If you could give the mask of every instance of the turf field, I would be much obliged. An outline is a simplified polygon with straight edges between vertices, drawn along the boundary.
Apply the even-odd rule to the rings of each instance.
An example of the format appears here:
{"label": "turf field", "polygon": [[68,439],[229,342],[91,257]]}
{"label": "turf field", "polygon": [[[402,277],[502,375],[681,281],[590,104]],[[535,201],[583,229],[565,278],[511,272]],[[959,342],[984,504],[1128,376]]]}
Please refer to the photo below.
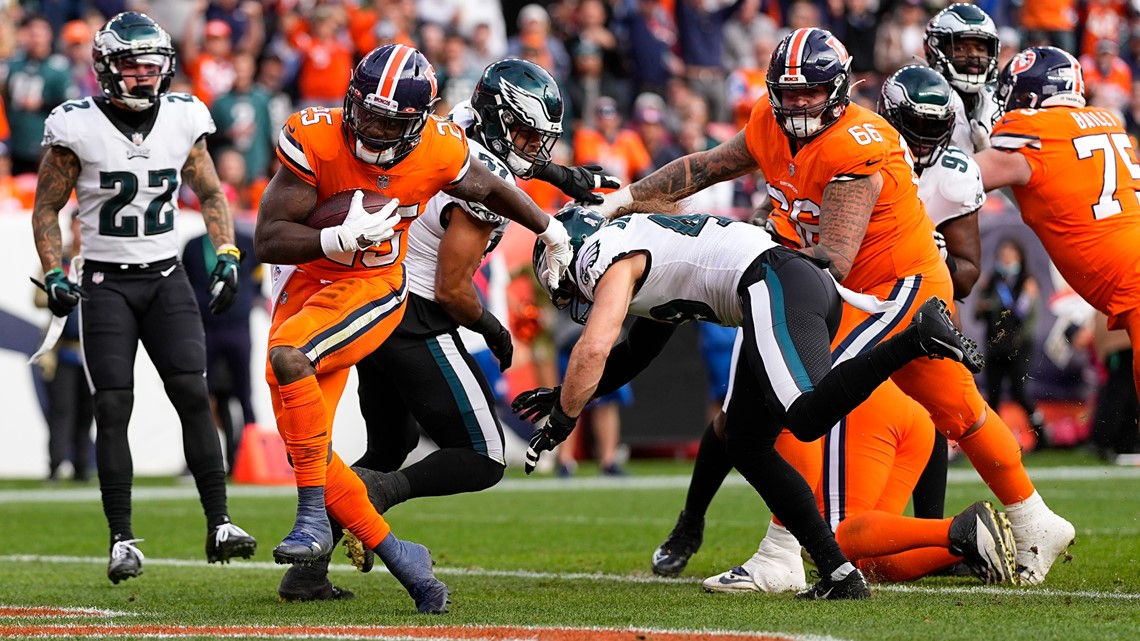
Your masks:
{"label": "turf field", "polygon": [[[699,580],[748,559],[763,533],[768,514],[758,496],[733,474],[711,507],[703,547],[680,580],[658,579],[648,571],[649,556],[670,530],[683,502],[689,463],[636,463],[629,479],[602,480],[584,465],[575,479],[527,478],[512,472],[498,488],[480,494],[417,500],[394,508],[388,516],[398,535],[432,547],[439,575],[452,589],[452,613],[437,617],[418,616],[402,587],[380,567],[369,574],[356,573],[338,551],[332,574],[335,583],[357,593],[352,601],[279,604],[275,590],[283,568],[272,563],[270,551],[291,526],[295,503],[291,488],[231,486],[231,511],[236,522],[259,538],[261,546],[254,560],[213,567],[204,562],[204,523],[192,484],[166,479],[141,479],[135,491],[135,534],[145,539],[145,575],[114,586],[106,579],[106,532],[96,487],[0,481],[0,518],[5,546],[0,558],[0,636],[101,637],[480,639],[605,640],[653,641],[685,638],[895,640],[955,639],[1016,641],[1134,639],[1140,634],[1140,469],[1093,465],[1085,455],[1069,451],[1028,457],[1037,485],[1053,508],[1077,526],[1072,562],[1056,565],[1043,587],[986,587],[968,579],[934,578],[907,585],[878,586],[870,602],[797,602],[788,595],[711,595],[700,590]],[[969,467],[952,465],[948,512],[990,495]]]}

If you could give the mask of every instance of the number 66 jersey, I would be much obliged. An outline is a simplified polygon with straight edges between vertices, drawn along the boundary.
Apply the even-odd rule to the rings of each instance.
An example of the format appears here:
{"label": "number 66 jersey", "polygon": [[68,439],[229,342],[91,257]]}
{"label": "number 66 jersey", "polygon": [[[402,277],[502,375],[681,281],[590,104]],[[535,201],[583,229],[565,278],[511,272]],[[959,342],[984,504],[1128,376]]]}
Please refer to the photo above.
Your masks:
{"label": "number 66 jersey", "polygon": [[901,137],[881,116],[856,104],[849,104],[841,117],[793,154],[790,143],[775,118],[769,101],[762,99],[755,104],[745,131],[747,146],[765,176],[774,209],[769,218],[769,227],[779,239],[798,247],[811,247],[818,243],[821,205],[824,191],[830,183],[863,178],[879,172],[883,178],[883,185],[852,267],[843,285],[857,292],[915,274],[937,270],[941,260],[933,239],[934,226],[926,214],[917,192],[917,180]]}
{"label": "number 66 jersey", "polygon": [[66,102],[53,109],[45,123],[42,147],[58,146],[69,149],[79,158],[81,168],[76,185],[81,231],[81,253],[85,259],[117,263],[149,263],[177,256],[182,248],[174,228],[182,169],[197,139],[215,131],[215,125],[205,105],[195,97],[184,93],[169,93],[158,101],[153,119],[137,131],[124,132],[91,97]]}
{"label": "number 66 jersey", "polygon": [[1093,107],[1052,107],[1041,110],[1023,109],[1006,113],[995,127],[990,141],[995,149],[1023,155],[1032,169],[1032,177],[1026,185],[1012,187],[1025,223],[1035,232],[1066,281],[1089,303],[1112,317],[1140,306],[1140,168],[1131,141],[1116,115],[1107,110]]}

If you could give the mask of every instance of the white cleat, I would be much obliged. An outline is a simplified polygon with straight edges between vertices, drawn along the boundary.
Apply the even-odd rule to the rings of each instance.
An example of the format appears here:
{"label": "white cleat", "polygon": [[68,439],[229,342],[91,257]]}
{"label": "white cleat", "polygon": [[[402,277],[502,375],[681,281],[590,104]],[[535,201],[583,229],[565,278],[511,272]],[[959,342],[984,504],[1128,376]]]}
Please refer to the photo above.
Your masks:
{"label": "white cleat", "polygon": [[707,578],[702,585],[706,591],[724,593],[759,592],[771,593],[798,592],[807,589],[806,578],[798,541],[783,527],[771,522],[768,533],[753,556],[746,562],[719,575]]}
{"label": "white cleat", "polygon": [[1067,549],[1075,541],[1075,528],[1070,522],[1050,511],[1038,514],[1030,520],[1011,518],[1011,526],[1017,546],[1016,562],[1022,582],[1033,585],[1042,583],[1056,560],[1063,556],[1067,556]]}

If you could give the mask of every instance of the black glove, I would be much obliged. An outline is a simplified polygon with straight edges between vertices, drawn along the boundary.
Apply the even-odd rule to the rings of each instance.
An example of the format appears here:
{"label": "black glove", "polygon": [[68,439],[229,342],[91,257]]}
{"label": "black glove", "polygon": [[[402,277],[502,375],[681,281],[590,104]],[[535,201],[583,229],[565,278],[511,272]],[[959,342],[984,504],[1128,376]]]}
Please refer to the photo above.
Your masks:
{"label": "black glove", "polygon": [[500,372],[504,371],[511,366],[513,357],[513,345],[510,333],[494,315],[489,310],[484,309],[482,314],[476,322],[467,327],[471,330],[477,332],[483,336],[490,350],[500,363]]}
{"label": "black glove", "polygon": [[224,246],[217,254],[217,262],[211,274],[208,290],[211,296],[209,306],[210,312],[216,315],[224,313],[231,307],[236,299],[238,288],[238,280],[240,257],[240,253],[235,247],[231,250]]}
{"label": "black glove", "polygon": [[549,163],[537,173],[536,177],[557,187],[568,196],[583,203],[596,205],[603,203],[603,195],[594,191],[600,189],[616,189],[621,187],[621,182],[616,177],[604,174],[601,165],[593,165],[564,167],[553,163]]}
{"label": "black glove", "polygon": [[551,409],[548,419],[541,424],[536,426],[536,430],[530,441],[524,467],[526,475],[532,473],[536,466],[541,452],[551,450],[566,439],[573,430],[577,422],[577,417],[569,417],[562,409],[557,400],[557,390],[555,390],[555,401]]}
{"label": "black glove", "polygon": [[48,298],[48,306],[53,315],[66,318],[79,303],[80,299],[87,299],[88,295],[82,287],[68,279],[61,268],[56,268],[46,273],[43,284],[33,278],[32,282],[45,292]]}
{"label": "black glove", "polygon": [[517,414],[520,419],[534,423],[550,414],[560,394],[560,387],[553,388],[539,387],[521,393],[512,401],[511,411]]}

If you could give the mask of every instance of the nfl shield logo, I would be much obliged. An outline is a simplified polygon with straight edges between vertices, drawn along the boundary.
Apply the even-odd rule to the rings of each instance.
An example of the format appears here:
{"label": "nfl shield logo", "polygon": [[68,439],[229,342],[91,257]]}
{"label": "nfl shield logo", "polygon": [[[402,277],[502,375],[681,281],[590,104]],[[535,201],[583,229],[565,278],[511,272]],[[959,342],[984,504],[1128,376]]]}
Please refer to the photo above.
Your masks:
{"label": "nfl shield logo", "polygon": [[95,272],[92,276],[92,282],[96,285],[101,284],[104,280],[104,272]]}
{"label": "nfl shield logo", "polygon": [[132,143],[139,147],[143,142],[143,138],[142,134],[138,132],[134,132],[131,136]]}
{"label": "nfl shield logo", "polygon": [[383,190],[387,189],[389,186],[389,177],[386,175],[382,175],[377,177],[376,182],[378,189]]}
{"label": "nfl shield logo", "polygon": [[791,163],[789,165],[789,175],[794,177],[795,173],[795,165]]}

